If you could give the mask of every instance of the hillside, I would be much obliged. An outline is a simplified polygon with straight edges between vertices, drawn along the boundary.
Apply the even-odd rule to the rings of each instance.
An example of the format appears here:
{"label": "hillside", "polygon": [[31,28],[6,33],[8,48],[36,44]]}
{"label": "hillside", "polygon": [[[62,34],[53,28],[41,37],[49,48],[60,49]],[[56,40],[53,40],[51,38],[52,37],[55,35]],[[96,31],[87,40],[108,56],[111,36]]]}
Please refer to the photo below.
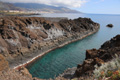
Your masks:
{"label": "hillside", "polygon": [[81,13],[75,10],[72,10],[68,8],[64,7],[57,7],[43,4],[33,3],[9,3],[1,2],[0,0],[0,10],[18,10],[27,11],[25,10],[30,11],[37,11],[41,12],[54,13]]}
{"label": "hillside", "polygon": [[14,6],[13,4],[9,3],[5,3],[0,1],[0,10],[22,10],[19,8]]}
{"label": "hillside", "polygon": [[69,9],[70,8],[62,7],[57,7],[43,4],[33,3],[15,3],[12,5],[14,5],[18,7],[24,8],[28,10],[32,10],[34,11],[38,10],[37,11],[49,12],[53,13],[51,12],[56,13],[80,13],[78,11]]}

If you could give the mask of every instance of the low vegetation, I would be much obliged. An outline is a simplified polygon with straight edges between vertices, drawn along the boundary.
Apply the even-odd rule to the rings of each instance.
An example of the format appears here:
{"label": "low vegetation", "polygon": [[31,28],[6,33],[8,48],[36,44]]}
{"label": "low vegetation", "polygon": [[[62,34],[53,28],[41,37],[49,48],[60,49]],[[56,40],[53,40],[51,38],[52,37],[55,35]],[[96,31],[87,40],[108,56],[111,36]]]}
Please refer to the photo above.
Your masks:
{"label": "low vegetation", "polygon": [[102,64],[102,66],[98,67],[99,66],[94,66],[96,67],[94,71],[94,77],[98,80],[119,80],[120,78],[120,59],[118,55],[116,55],[116,57],[112,60],[106,63]]}

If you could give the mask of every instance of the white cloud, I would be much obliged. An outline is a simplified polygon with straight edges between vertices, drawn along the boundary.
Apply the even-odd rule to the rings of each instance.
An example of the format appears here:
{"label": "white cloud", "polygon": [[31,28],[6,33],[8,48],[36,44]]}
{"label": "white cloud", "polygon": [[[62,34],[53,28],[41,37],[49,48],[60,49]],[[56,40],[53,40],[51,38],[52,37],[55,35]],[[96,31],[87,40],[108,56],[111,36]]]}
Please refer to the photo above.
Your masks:
{"label": "white cloud", "polygon": [[82,7],[80,6],[87,2],[87,0],[3,0],[1,1],[8,2],[13,2],[11,3],[20,2],[24,3],[22,2],[26,3],[30,2],[28,3],[38,3],[50,5],[57,6],[63,6],[73,8],[74,6],[74,8],[78,7]]}

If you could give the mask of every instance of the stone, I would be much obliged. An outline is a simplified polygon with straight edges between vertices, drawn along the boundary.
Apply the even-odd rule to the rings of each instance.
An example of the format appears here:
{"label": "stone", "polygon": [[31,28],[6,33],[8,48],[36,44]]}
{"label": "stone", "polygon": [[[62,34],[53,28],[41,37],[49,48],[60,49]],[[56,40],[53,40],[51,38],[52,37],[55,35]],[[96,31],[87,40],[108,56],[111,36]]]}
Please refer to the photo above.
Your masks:
{"label": "stone", "polygon": [[90,50],[86,50],[86,59],[89,59],[97,57],[98,53],[97,55],[97,50],[96,49],[92,49]]}
{"label": "stone", "polygon": [[107,27],[111,27],[112,29],[113,25],[114,24],[108,24]]}

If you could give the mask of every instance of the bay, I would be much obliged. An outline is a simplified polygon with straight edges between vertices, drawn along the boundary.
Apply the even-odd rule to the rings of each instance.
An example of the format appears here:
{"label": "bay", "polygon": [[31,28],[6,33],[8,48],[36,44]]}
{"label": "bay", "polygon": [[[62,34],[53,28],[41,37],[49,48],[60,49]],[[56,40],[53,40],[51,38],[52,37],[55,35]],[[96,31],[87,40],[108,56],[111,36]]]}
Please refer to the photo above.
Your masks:
{"label": "bay", "polygon": [[[70,19],[74,19],[80,17],[85,17],[90,18],[95,22],[99,23],[100,25],[100,30],[96,33],[85,38],[79,41],[74,42],[64,46],[65,47],[60,48],[50,52],[41,58],[36,61],[35,63],[28,67],[29,72],[31,73],[33,77],[36,77],[44,79],[55,78],[53,77],[57,76],[62,73],[68,68],[76,67],[78,63],[79,64],[82,63],[85,58],[85,53],[87,49],[97,48],[98,49],[105,41],[110,40],[110,39],[118,34],[120,34],[120,15],[116,15],[98,14],[78,14],[58,13],[51,14],[46,13],[48,14],[44,14],[33,16],[34,17],[66,17]],[[106,27],[107,23],[108,24],[111,23],[115,26],[112,28]]]}

